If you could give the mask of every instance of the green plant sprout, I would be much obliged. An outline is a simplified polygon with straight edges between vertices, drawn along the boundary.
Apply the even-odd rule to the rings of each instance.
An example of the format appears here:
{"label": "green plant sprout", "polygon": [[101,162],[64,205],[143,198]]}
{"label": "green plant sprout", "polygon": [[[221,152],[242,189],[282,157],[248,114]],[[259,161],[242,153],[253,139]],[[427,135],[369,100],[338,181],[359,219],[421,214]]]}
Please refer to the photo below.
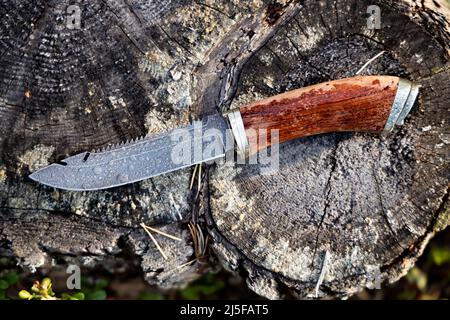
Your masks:
{"label": "green plant sprout", "polygon": [[56,296],[52,289],[52,282],[50,278],[45,278],[40,282],[36,280],[31,288],[31,292],[22,289],[19,293],[19,298],[27,300],[84,300],[85,297],[83,292],[78,292],[73,294],[63,293],[60,298]]}
{"label": "green plant sprout", "polygon": [[18,274],[14,271],[10,271],[0,277],[0,300],[4,300],[8,299],[6,292],[11,286],[15,285],[18,281]]}

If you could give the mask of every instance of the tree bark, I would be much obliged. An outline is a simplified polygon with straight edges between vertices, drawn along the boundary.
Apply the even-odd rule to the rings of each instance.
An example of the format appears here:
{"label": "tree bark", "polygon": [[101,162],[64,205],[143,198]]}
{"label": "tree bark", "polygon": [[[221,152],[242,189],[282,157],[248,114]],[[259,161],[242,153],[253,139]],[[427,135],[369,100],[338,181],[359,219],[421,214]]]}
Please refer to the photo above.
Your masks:
{"label": "tree bark", "polygon": [[[76,263],[117,272],[138,266],[150,283],[169,288],[183,285],[217,264],[245,275],[250,289],[267,298],[345,297],[381,282],[393,282],[406,273],[422,252],[430,238],[449,224],[449,167],[450,33],[449,10],[445,1],[342,1],[254,1],[250,2],[158,0],[24,1],[0,2],[0,102],[0,253],[33,270],[56,263]],[[281,145],[279,170],[266,175],[262,165],[223,164],[203,167],[191,189],[192,168],[111,190],[79,193],[51,189],[26,178],[32,171],[70,155],[175,127],[201,117],[295,88],[351,76],[382,50],[383,54],[364,69],[362,75],[381,74],[405,77],[422,85],[420,97],[404,126],[387,136],[358,133],[336,133],[295,140]],[[141,227],[142,222],[182,238],[179,242],[154,234],[168,258],[163,257]],[[368,6],[376,4],[381,10],[381,28],[368,28]],[[75,3],[81,9],[80,29],[73,25],[73,12],[67,8]]]}

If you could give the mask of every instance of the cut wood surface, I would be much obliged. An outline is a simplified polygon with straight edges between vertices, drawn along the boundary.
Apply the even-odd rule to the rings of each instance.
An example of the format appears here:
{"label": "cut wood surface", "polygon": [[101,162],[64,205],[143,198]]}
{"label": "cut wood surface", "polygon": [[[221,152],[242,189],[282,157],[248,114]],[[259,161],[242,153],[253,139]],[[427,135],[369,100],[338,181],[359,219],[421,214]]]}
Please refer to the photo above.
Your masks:
{"label": "cut wood surface", "polygon": [[[34,270],[60,264],[77,263],[88,268],[103,268],[114,273],[142,270],[148,282],[166,288],[184,285],[209,269],[219,266],[242,273],[251,289],[268,298],[346,297],[361,289],[400,279],[414,264],[432,235],[449,225],[449,191],[450,11],[445,1],[355,1],[265,1],[93,0],[89,1],[15,0],[0,2],[0,186],[0,256],[17,260],[22,267]],[[386,136],[364,133],[336,133],[293,140],[280,146],[279,169],[266,173],[264,165],[221,164],[188,169],[111,190],[78,193],[63,191],[36,184],[27,177],[31,172],[71,155],[178,126],[205,115],[223,111],[293,89],[355,75],[370,59],[385,51],[362,70],[361,75],[390,75],[406,78],[422,85],[419,98],[404,126]],[[181,242],[153,232],[166,258],[161,254],[140,223],[177,236]],[[380,29],[368,26],[368,6],[380,7]],[[76,11],[67,9],[74,4],[80,8],[80,28],[76,24]]]}

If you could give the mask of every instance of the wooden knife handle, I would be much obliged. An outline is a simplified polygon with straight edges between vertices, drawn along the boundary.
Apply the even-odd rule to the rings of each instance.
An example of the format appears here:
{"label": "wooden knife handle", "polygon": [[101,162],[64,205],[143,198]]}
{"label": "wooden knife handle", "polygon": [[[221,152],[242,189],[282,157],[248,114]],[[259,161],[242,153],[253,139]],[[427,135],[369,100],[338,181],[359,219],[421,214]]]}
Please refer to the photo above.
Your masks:
{"label": "wooden knife handle", "polygon": [[[401,122],[409,111],[414,103],[417,93],[408,100],[413,87],[419,89],[406,80],[391,76],[359,76],[351,78],[327,82],[291,91],[246,105],[228,114],[233,131],[240,149],[247,149],[249,145],[257,146],[257,151],[272,144],[270,131],[278,130],[279,143],[294,139],[318,134],[347,131],[364,132],[375,132],[390,131],[397,122]],[[267,130],[267,143],[258,143],[258,133],[263,129]],[[400,119],[399,117],[403,110],[406,114]]]}

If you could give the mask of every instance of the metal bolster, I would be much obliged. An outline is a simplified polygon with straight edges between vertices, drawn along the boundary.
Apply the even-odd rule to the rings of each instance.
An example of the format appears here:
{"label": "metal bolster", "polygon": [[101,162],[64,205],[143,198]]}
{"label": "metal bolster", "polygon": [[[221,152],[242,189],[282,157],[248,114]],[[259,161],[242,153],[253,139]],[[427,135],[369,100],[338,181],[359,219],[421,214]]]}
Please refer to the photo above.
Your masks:
{"label": "metal bolster", "polygon": [[248,154],[249,148],[249,144],[245,129],[241,115],[240,111],[238,109],[232,110],[226,113],[228,119],[237,145],[237,150],[240,155],[244,157]]}
{"label": "metal bolster", "polygon": [[396,125],[403,125],[405,119],[409,113],[413,106],[415,102],[418,95],[420,86],[415,84],[408,80],[400,78],[396,95],[389,117],[386,123],[383,132],[388,133],[392,131]]}

